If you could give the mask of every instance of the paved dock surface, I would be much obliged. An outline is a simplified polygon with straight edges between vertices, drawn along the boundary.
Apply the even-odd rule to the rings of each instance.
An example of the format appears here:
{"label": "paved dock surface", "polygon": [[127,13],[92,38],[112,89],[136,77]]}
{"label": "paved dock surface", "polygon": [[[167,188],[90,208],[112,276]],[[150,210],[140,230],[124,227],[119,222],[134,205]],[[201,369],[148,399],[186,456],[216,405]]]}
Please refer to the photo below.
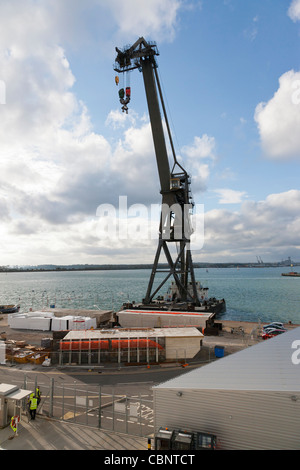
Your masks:
{"label": "paved dock surface", "polygon": [[98,429],[45,418],[38,417],[33,421],[26,422],[26,418],[20,423],[17,436],[15,436],[10,426],[0,430],[0,450],[81,450],[134,451],[147,450],[148,439],[144,437],[135,436],[107,431],[103,431]]}

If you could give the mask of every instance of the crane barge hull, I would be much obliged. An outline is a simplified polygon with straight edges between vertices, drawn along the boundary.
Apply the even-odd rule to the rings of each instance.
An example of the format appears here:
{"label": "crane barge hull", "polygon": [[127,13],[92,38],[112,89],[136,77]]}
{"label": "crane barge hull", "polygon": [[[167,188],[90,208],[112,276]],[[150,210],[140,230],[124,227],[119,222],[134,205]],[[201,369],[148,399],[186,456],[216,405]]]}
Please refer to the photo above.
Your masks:
{"label": "crane barge hull", "polygon": [[293,277],[300,277],[300,273],[292,271],[292,272],[287,273],[283,273],[281,274],[282,276]]}
{"label": "crane barge hull", "polygon": [[185,310],[183,305],[165,305],[161,304],[157,305],[131,304],[124,304],[122,309],[117,313],[117,320],[119,325],[124,328],[130,327],[141,328],[189,327],[195,327],[203,333],[208,329],[215,326],[214,321],[216,316],[226,310],[225,300],[216,300],[209,305],[201,307],[196,307],[193,309],[189,306]]}

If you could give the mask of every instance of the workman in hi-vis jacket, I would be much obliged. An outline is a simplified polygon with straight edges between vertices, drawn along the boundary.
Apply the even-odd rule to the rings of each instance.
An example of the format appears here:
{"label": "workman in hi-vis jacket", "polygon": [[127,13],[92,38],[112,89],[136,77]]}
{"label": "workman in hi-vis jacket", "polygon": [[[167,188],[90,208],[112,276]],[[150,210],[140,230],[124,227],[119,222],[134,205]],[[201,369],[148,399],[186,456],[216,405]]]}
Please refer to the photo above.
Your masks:
{"label": "workman in hi-vis jacket", "polygon": [[36,395],[38,406],[41,400],[41,392],[39,386],[37,386],[36,389],[35,397]]}
{"label": "workman in hi-vis jacket", "polygon": [[32,420],[34,420],[36,415],[37,405],[38,407],[38,401],[36,397],[34,396],[35,397],[30,397],[29,408],[30,415]]}
{"label": "workman in hi-vis jacket", "polygon": [[15,432],[13,433],[17,433],[17,421],[18,417],[14,416],[11,419],[10,428],[11,426],[11,429]]}

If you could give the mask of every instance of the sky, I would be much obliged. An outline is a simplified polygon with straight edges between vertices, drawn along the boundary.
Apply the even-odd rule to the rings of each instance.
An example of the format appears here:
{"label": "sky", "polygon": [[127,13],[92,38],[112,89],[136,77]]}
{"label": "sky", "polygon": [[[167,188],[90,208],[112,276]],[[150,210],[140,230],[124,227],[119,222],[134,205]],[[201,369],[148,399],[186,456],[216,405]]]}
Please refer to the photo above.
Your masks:
{"label": "sky", "polygon": [[115,48],[133,44],[140,37],[156,42],[159,53],[157,64],[177,158],[191,176],[191,186],[195,204],[195,232],[201,231],[203,244],[192,245],[194,262],[257,262],[257,255],[265,262],[275,262],[291,257],[293,261],[300,261],[300,194],[299,183],[300,135],[300,0],[0,0],[0,265],[83,264],[111,264],[152,263],[157,247],[159,206],[161,199],[158,174],[142,74],[137,70],[120,77],[120,86],[131,86],[131,93],[128,114],[121,111],[113,66],[116,56]]}

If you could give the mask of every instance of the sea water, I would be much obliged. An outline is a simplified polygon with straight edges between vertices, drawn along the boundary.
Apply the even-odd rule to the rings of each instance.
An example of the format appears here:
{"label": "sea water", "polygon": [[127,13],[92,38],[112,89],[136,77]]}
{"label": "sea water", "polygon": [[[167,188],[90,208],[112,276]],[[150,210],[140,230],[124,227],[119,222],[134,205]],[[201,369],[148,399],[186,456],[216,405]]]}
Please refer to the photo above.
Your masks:
{"label": "sea water", "polygon": [[[110,310],[118,311],[124,302],[133,301],[140,302],[145,296],[151,271],[147,269],[131,270],[77,271],[29,272],[0,273],[0,304],[20,304],[20,313],[52,306],[64,308],[80,308]],[[256,321],[279,321],[300,324],[300,278],[282,277],[281,272],[288,272],[290,268],[271,267],[265,268],[232,268],[223,268],[195,269],[196,279],[201,282],[203,286],[209,288],[209,296],[226,300],[227,311],[220,317],[225,320]],[[158,273],[156,279],[157,286],[164,277],[162,273]],[[169,286],[168,281],[158,294],[163,294]]]}

